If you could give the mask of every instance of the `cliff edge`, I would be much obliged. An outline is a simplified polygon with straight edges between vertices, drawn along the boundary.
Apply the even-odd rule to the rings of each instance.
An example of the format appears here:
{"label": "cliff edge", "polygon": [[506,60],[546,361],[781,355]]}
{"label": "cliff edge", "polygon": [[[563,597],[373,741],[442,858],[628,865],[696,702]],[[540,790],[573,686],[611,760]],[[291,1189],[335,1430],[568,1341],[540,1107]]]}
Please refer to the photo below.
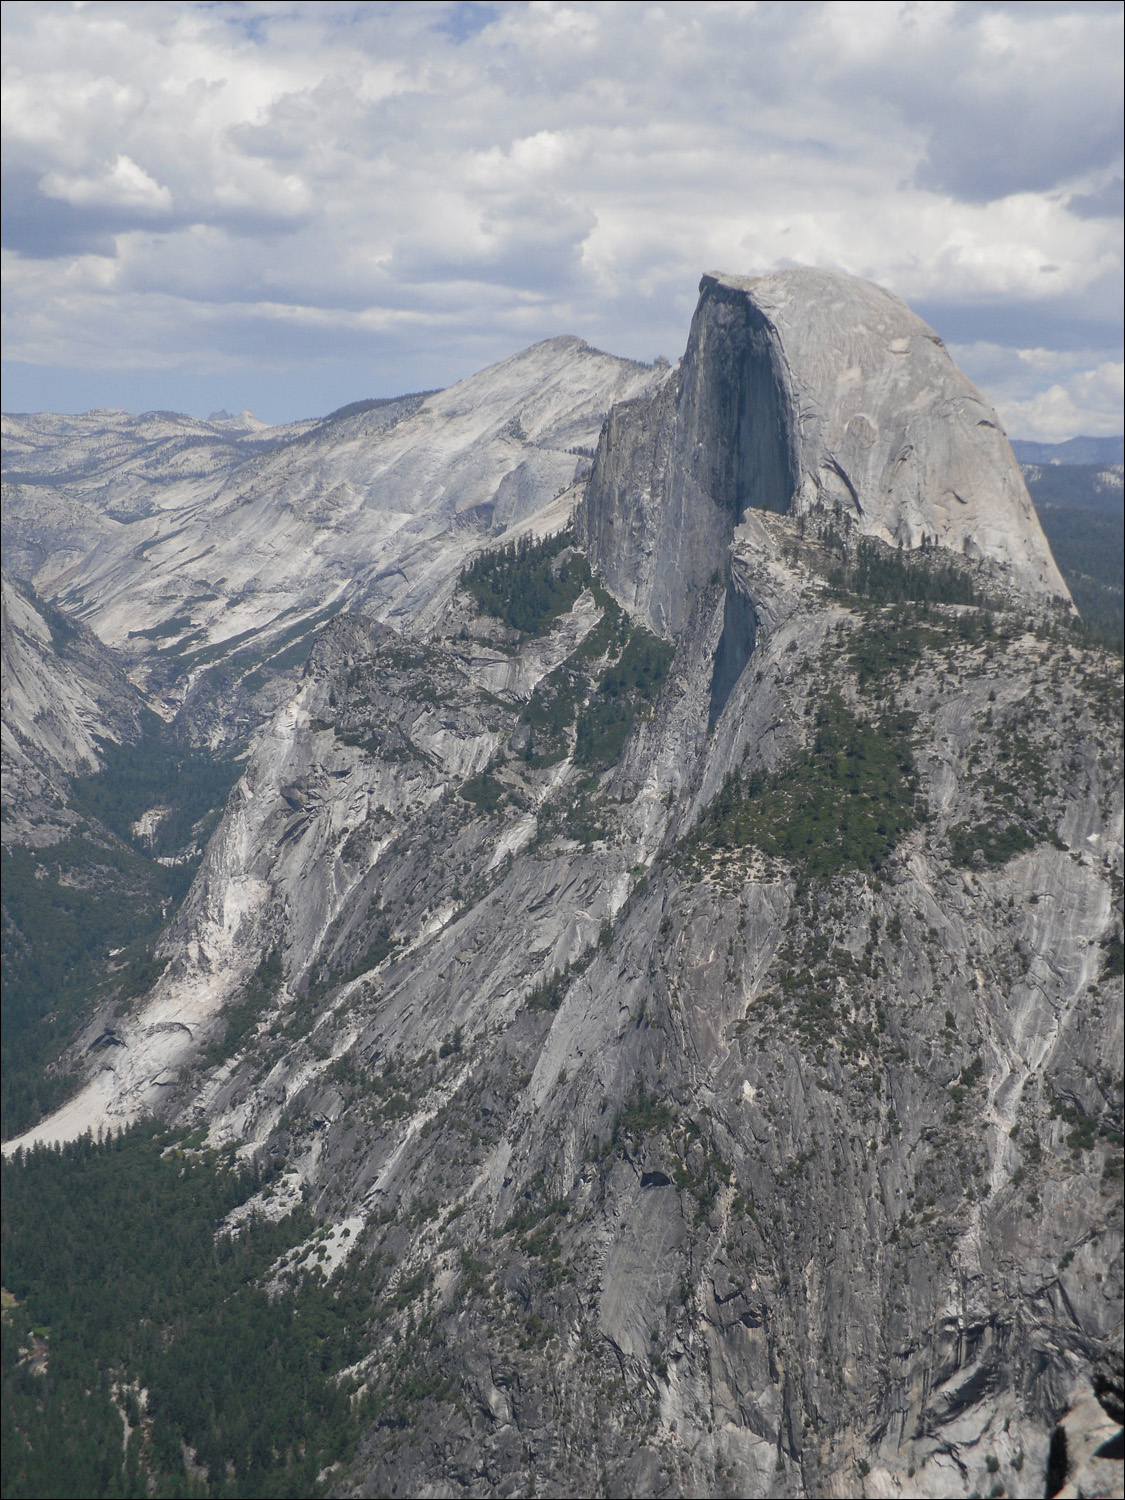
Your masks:
{"label": "cliff edge", "polygon": [[843,273],[800,268],[760,277],[705,274],[686,352],[677,374],[655,395],[614,408],[607,423],[579,524],[594,562],[620,596],[666,635],[682,629],[699,589],[727,568],[727,549],[734,529],[749,509],[839,518],[857,533],[906,549],[936,545],[997,569],[1018,592],[1045,599],[1069,600],[996,413],[959,370],[938,335],[892,293]]}

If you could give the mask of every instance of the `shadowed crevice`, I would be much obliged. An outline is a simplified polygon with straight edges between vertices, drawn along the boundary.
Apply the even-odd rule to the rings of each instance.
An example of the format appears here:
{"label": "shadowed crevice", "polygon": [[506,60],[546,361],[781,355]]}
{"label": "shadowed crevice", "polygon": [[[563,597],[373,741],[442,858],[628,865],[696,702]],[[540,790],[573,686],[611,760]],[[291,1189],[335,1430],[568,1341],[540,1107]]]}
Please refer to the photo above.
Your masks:
{"label": "shadowed crevice", "polygon": [[1067,1435],[1064,1426],[1058,1425],[1052,1431],[1049,1445],[1045,1489],[1044,1493],[1048,1500],[1057,1495],[1065,1485],[1069,1465]]}
{"label": "shadowed crevice", "polygon": [[757,630],[757,616],[749,598],[732,585],[727,588],[724,609],[724,624],[715,655],[710,694],[709,727],[713,727],[721,714],[755,647]]}

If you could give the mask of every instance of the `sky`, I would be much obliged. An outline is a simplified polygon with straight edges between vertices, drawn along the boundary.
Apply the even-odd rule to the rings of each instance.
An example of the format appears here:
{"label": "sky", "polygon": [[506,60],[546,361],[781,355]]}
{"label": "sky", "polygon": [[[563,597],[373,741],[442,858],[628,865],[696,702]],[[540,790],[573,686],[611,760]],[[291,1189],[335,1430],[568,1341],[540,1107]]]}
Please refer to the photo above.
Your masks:
{"label": "sky", "polygon": [[352,400],[444,386],[534,342],[566,332],[636,360],[681,355],[703,270],[752,274],[800,264],[839,269],[875,280],[903,297],[943,335],[959,363],[997,407],[1010,435],[1047,441],[1122,432],[1122,5],[1111,3],[861,0],[693,3],[439,3],[56,3],[3,5],[4,410],[252,410],[269,423],[321,414]]}

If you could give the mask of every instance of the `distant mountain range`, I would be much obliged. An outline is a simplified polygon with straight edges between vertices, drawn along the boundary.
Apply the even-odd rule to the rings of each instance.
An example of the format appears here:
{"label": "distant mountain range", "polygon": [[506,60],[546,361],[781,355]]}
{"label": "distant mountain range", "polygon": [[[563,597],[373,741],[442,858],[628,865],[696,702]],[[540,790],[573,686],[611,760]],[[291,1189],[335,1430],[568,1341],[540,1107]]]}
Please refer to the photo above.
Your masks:
{"label": "distant mountain range", "polygon": [[1011,440],[1011,447],[1020,464],[1066,464],[1099,465],[1125,462],[1125,436],[1102,437],[1077,436],[1061,443],[1043,443],[1017,439]]}

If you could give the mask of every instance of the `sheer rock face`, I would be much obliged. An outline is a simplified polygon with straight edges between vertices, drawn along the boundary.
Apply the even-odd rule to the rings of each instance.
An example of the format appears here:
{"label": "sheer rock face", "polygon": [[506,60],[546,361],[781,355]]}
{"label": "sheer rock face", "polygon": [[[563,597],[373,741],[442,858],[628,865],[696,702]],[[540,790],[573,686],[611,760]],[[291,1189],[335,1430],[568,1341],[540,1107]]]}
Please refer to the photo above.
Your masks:
{"label": "sheer rock face", "polygon": [[974,560],[989,560],[1019,591],[1038,597],[1068,599],[996,413],[957,369],[937,335],[900,300],[877,286],[837,273],[797,269],[760,278],[706,275],[679,377],[654,396],[614,408],[579,519],[594,560],[616,592],[664,634],[682,629],[696,593],[715,573],[726,576],[730,534],[749,508],[801,515],[826,510],[847,518],[856,531],[909,549],[934,543]]}
{"label": "sheer rock face", "polygon": [[[22,577],[133,660],[133,674],[154,692],[162,681],[170,688],[169,714],[198,674],[189,661],[257,641],[263,650],[303,620],[310,627],[346,605],[400,618],[412,628],[447,595],[463,562],[493,536],[550,511],[550,503],[586,474],[605,414],[614,402],[653,390],[668,373],[597,351],[575,337],[564,336],[539,343],[442,391],[402,398],[317,421],[245,433],[156,412],[134,419],[122,413],[3,418],[10,469],[33,482],[9,486],[5,494],[4,547]],[[547,523],[565,524],[574,499]]]}
{"label": "sheer rock face", "polygon": [[2,580],[2,756],[4,791],[4,841],[52,844],[79,820],[66,804],[69,777],[99,769],[99,740],[134,741],[140,734],[144,703],[111,652],[88,630],[60,615],[4,574]]}

